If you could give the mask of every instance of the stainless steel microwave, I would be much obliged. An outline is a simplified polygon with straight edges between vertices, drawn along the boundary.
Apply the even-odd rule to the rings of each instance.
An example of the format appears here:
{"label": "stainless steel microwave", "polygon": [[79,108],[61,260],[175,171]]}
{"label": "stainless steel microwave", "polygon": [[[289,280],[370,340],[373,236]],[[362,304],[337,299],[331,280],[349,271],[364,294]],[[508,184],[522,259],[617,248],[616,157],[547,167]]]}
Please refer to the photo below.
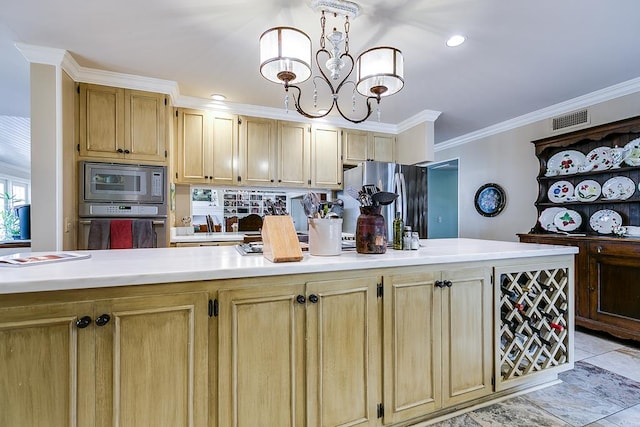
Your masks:
{"label": "stainless steel microwave", "polygon": [[105,163],[82,161],[79,166],[80,171],[80,203],[103,202],[130,202],[144,204],[165,204],[165,189],[166,167],[161,166]]}

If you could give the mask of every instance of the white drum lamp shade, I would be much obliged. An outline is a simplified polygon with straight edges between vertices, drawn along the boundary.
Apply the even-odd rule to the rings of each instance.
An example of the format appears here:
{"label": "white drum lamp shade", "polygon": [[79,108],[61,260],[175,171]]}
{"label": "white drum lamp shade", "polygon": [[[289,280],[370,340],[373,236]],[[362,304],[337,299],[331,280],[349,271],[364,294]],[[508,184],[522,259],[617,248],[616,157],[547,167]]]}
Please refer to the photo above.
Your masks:
{"label": "white drum lamp shade", "polygon": [[404,84],[403,57],[401,51],[392,47],[375,47],[364,52],[356,59],[357,79],[356,87],[358,92],[364,96],[378,96],[383,97],[393,95],[402,89]]}
{"label": "white drum lamp shade", "polygon": [[267,79],[273,82],[280,83],[294,84],[306,81],[311,75],[311,40],[304,32],[290,27],[275,27],[264,32],[260,38],[260,72]]}

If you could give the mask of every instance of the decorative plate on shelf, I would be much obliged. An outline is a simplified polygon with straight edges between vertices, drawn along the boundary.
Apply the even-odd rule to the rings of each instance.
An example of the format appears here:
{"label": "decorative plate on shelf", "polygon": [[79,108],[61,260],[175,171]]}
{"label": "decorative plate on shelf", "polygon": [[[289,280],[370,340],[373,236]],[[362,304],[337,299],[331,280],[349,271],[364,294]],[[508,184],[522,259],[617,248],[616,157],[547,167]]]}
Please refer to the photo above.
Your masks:
{"label": "decorative plate on shelf", "polygon": [[612,210],[604,209],[596,212],[592,215],[589,222],[592,229],[597,232],[601,234],[612,234],[614,226],[618,225],[622,225],[622,219],[620,215],[616,212]]}
{"label": "decorative plate on shelf", "polygon": [[586,159],[584,154],[575,150],[567,150],[554,154],[547,162],[547,171],[556,171],[559,175],[573,174],[578,172],[578,169],[586,163]]}
{"label": "decorative plate on shelf", "polygon": [[549,231],[557,231],[557,228],[554,223],[555,215],[560,212],[566,210],[566,209],[558,207],[549,207],[544,210],[539,217],[538,221],[543,229]]}
{"label": "decorative plate on shelf", "polygon": [[579,228],[582,222],[582,219],[579,213],[573,210],[564,209],[554,215],[554,224],[558,230],[568,232],[573,231]]}
{"label": "decorative plate on shelf", "polygon": [[597,181],[591,180],[584,180],[579,183],[575,188],[575,195],[578,201],[585,202],[595,201],[601,194],[601,185]]}
{"label": "decorative plate on shelf", "polygon": [[610,200],[625,200],[631,197],[635,191],[635,183],[630,178],[622,176],[617,176],[611,178],[604,183],[602,187],[602,191],[603,199]]}
{"label": "decorative plate on shelf", "polygon": [[624,149],[628,152],[627,156],[624,162],[630,166],[640,166],[640,138],[636,138],[625,145]]}
{"label": "decorative plate on shelf", "polygon": [[554,203],[561,203],[575,200],[574,191],[574,185],[567,181],[555,181],[550,187],[547,193],[549,200]]}
{"label": "decorative plate on shelf", "polygon": [[586,157],[586,163],[587,161],[586,169],[592,171],[609,169],[614,165],[609,152],[611,148],[607,147],[597,147],[589,152]]}

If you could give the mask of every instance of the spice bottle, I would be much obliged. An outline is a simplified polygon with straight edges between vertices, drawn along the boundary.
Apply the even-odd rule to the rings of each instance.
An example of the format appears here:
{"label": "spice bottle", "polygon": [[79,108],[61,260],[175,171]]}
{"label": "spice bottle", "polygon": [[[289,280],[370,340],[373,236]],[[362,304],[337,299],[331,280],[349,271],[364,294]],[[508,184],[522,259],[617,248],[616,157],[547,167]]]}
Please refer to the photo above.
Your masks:
{"label": "spice bottle", "polygon": [[393,222],[393,249],[398,250],[403,250],[403,233],[404,225],[401,216],[400,212],[397,212],[395,218]]}
{"label": "spice bottle", "polygon": [[414,250],[418,250],[419,248],[419,233],[417,232],[413,232],[412,234],[411,245],[411,249]]}
{"label": "spice bottle", "polygon": [[412,234],[412,230],[410,226],[405,226],[404,229],[403,246],[403,250],[411,250]]}

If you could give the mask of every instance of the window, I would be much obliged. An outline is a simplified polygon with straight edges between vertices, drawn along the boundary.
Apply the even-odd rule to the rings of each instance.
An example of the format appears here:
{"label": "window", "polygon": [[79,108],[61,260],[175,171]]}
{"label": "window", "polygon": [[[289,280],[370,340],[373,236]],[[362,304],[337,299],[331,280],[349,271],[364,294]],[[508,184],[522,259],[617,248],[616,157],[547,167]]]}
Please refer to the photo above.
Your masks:
{"label": "window", "polygon": [[8,240],[12,238],[13,232],[17,226],[17,220],[13,212],[13,207],[30,203],[30,183],[27,181],[7,176],[0,176],[0,195],[2,203],[0,205],[0,240]]}

